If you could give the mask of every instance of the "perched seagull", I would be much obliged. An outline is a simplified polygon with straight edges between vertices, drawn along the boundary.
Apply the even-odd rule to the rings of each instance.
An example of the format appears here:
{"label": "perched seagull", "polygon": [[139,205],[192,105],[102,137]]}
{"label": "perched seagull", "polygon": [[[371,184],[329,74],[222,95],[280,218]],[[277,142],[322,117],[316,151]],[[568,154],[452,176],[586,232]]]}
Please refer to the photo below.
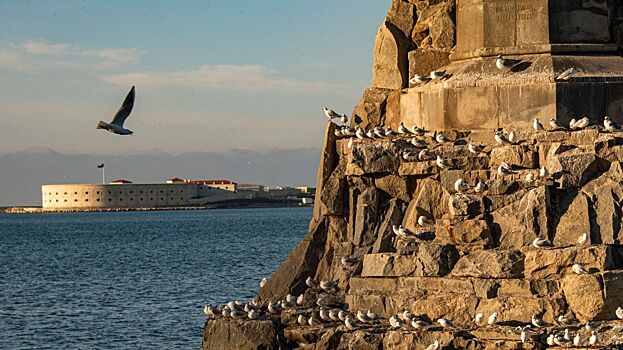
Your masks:
{"label": "perched seagull", "polygon": [[354,138],[351,137],[349,140],[347,145],[349,149],[352,149],[354,141]]}
{"label": "perched seagull", "polygon": [[385,131],[380,127],[378,126],[373,129],[373,131],[374,135],[379,138],[385,138]]}
{"label": "perched seagull", "polygon": [[409,151],[404,151],[402,154],[402,158],[407,161],[412,160],[416,160],[418,159],[417,154],[413,153]]}
{"label": "perched seagull", "polygon": [[615,313],[617,317],[618,318],[622,320],[623,320],[623,308],[619,307],[618,307],[615,312]]}
{"label": "perched seagull", "polygon": [[426,142],[415,137],[411,139],[411,144],[418,148],[427,148],[428,146],[428,144]]}
{"label": "perched seagull", "polygon": [[509,134],[508,139],[511,143],[516,143],[517,141],[517,136],[515,131],[511,131]]}
{"label": "perched seagull", "polygon": [[310,277],[308,277],[305,282],[308,287],[311,288],[317,288],[318,286],[318,281]]}
{"label": "perched seagull", "polygon": [[454,184],[454,188],[457,193],[461,193],[468,190],[469,188],[469,184],[465,182],[462,178],[459,178]]}
{"label": "perched seagull", "polygon": [[497,171],[500,176],[504,176],[513,174],[514,172],[506,163],[502,163],[497,169]]}
{"label": "perched seagull", "polygon": [[416,236],[416,235],[402,225],[401,224],[398,228],[397,233],[398,236],[404,237],[406,238]]}
{"label": "perched seagull", "polygon": [[482,313],[477,313],[475,316],[474,321],[477,325],[481,325],[484,319],[484,314]]}
{"label": "perched seagull", "polygon": [[569,125],[569,129],[573,130],[574,128],[575,122],[576,124],[576,118],[575,120],[574,118],[570,120]]}
{"label": "perched seagull", "polygon": [[585,268],[583,265],[579,264],[575,264],[573,265],[572,266],[572,271],[577,274],[587,274],[589,273]]}
{"label": "perched seagull", "polygon": [[321,307],[319,311],[320,318],[324,321],[331,321],[331,319],[329,315],[329,311],[326,308],[322,307]]}
{"label": "perched seagull", "polygon": [[413,328],[418,329],[425,327],[429,325],[426,321],[420,320],[418,320],[414,318],[414,319],[411,320],[411,324]]}
{"label": "perched seagull", "polygon": [[574,324],[578,321],[577,320],[560,315],[557,319],[557,322],[561,325],[565,326],[569,326]]}
{"label": "perched seagull", "polygon": [[556,77],[556,80],[562,80],[566,81],[568,80],[577,72],[575,68],[571,68],[565,71]]}
{"label": "perched seagull", "polygon": [[368,310],[366,314],[368,318],[372,321],[376,320],[377,316],[378,317],[376,313],[371,312],[371,310]]}
{"label": "perched seagull", "polygon": [[311,315],[308,320],[308,324],[313,327],[322,325],[322,321],[317,317],[315,313]]}
{"label": "perched seagull", "polygon": [[438,340],[435,340],[434,343],[430,344],[425,350],[436,350],[440,349],[440,344]]}
{"label": "perched seagull", "polygon": [[328,280],[326,281],[320,281],[320,288],[326,291],[326,290],[330,290],[337,286],[337,281]]}
{"label": "perched seagull", "polygon": [[502,55],[498,55],[496,58],[496,67],[500,70],[506,70],[512,68],[512,67],[514,64],[515,63],[511,60],[504,59]]}
{"label": "perched seagull", "polygon": [[404,323],[404,321],[397,316],[395,315],[391,317],[389,321],[391,327],[394,328],[400,328]]}
{"label": "perched seagull", "polygon": [[268,281],[267,278],[263,278],[260,282],[260,286],[261,288],[264,287],[264,286],[267,282]]}
{"label": "perched seagull", "polygon": [[304,294],[300,294],[297,298],[296,300],[296,304],[300,306],[304,304],[304,296],[305,298]]}
{"label": "perched seagull", "polygon": [[131,89],[127,95],[121,107],[117,112],[113,118],[112,122],[110,124],[102,121],[98,122],[97,129],[103,129],[112,133],[120,135],[132,135],[133,131],[124,128],[123,125],[126,120],[129,116],[133,108],[134,103],[135,99],[135,88],[133,85]]}
{"label": "perched seagull", "polygon": [[339,316],[339,309],[331,309],[329,312],[329,316],[332,321],[340,321]]}
{"label": "perched seagull", "polygon": [[365,134],[367,138],[374,139],[376,135],[374,134],[373,130],[370,130]]}
{"label": "perched seagull", "polygon": [[257,310],[251,309],[253,310],[248,311],[247,317],[250,319],[256,319],[258,317],[259,313]]}
{"label": "perched seagull", "polygon": [[533,181],[535,176],[533,173],[528,173],[526,176],[526,181],[529,182]]}
{"label": "perched seagull", "polygon": [[468,146],[468,151],[473,154],[477,154],[481,153],[484,149],[484,147],[477,145],[475,145],[471,143],[469,143]]}
{"label": "perched seagull", "polygon": [[487,186],[486,184],[482,182],[478,182],[474,189],[476,193],[481,193],[487,190]]}
{"label": "perched seagull", "polygon": [[540,328],[547,327],[549,324],[539,317],[535,315],[533,315],[531,321],[532,325],[533,325],[538,328]]}
{"label": "perched seagull", "polygon": [[205,315],[208,316],[213,316],[214,314],[213,310],[211,305],[205,305],[203,310]]}
{"label": "perched seagull", "polygon": [[584,245],[588,240],[588,234],[586,233],[584,233],[578,238],[577,243],[579,245]]}
{"label": "perched seagull", "polygon": [[247,317],[248,315],[248,313],[243,311],[238,310],[234,310],[230,312],[230,316],[235,319],[242,319]]}
{"label": "perched seagull", "polygon": [[438,154],[436,161],[436,165],[440,168],[444,169],[451,168],[452,166],[450,162],[446,160],[442,159]]}
{"label": "perched seagull", "polygon": [[547,337],[546,342],[547,345],[552,346],[556,345],[555,342],[555,335],[556,334],[552,333]]}
{"label": "perched seagull", "polygon": [[349,330],[353,330],[357,328],[357,324],[356,323],[352,318],[348,317],[344,320],[345,325]]}
{"label": "perched seagull", "polygon": [[533,240],[532,245],[536,248],[540,248],[548,246],[552,246],[552,242],[547,239],[545,239],[538,237]]}
{"label": "perched seagull", "polygon": [[413,133],[406,127],[405,127],[403,122],[400,122],[398,127],[397,132],[400,134],[406,135],[410,135]]}
{"label": "perched seagull", "polygon": [[420,84],[424,83],[424,84],[431,80],[432,79],[427,76],[421,76],[416,74],[409,80],[409,84],[413,85]]}
{"label": "perched seagull", "polygon": [[534,119],[533,122],[532,126],[535,131],[544,131],[544,128],[540,121],[538,119]]}
{"label": "perched seagull", "polygon": [[578,332],[573,339],[573,343],[575,347],[580,346],[582,341],[580,333]]}
{"label": "perched seagull", "polygon": [[592,331],[589,340],[589,344],[592,346],[596,345],[599,341],[600,340],[598,334],[594,331]]}
{"label": "perched seagull", "polygon": [[301,325],[306,325],[308,321],[307,317],[305,315],[301,314],[300,314],[297,319],[297,322]]}
{"label": "perched seagull", "polygon": [[606,117],[605,115],[603,124],[606,131],[610,131],[610,132],[614,131],[614,132],[618,131],[622,131],[621,126],[614,122],[607,116]]}
{"label": "perched seagull", "polygon": [[355,135],[358,139],[366,139],[367,137],[366,133],[365,132],[361,127],[357,126],[356,128]]}
{"label": "perched seagull", "polygon": [[496,322],[497,317],[497,313],[495,312],[488,317],[487,322],[488,325],[494,325]]}
{"label": "perched seagull", "polygon": [[410,321],[415,318],[415,316],[412,312],[408,310],[404,310],[402,314],[403,319],[406,321]]}
{"label": "perched seagull", "polygon": [[435,224],[434,220],[432,220],[422,215],[423,216],[419,216],[417,221],[419,226],[435,225],[433,224]]}
{"label": "perched seagull", "polygon": [[368,314],[361,312],[363,311],[358,311],[356,315],[356,317],[359,321],[365,323],[369,323],[373,321],[366,315]]}
{"label": "perched seagull", "polygon": [[385,137],[392,138],[396,136],[396,134],[392,129],[391,127],[387,127],[385,130]]}
{"label": "perched seagull", "polygon": [[436,142],[440,144],[442,144],[447,143],[452,141],[451,139],[446,136],[442,134],[437,134],[435,137]]}
{"label": "perched seagull", "polygon": [[524,327],[521,332],[520,337],[521,342],[524,343],[528,341],[529,339],[533,334],[531,330],[530,331],[529,326],[525,327]]}
{"label": "perched seagull", "polygon": [[350,268],[356,265],[359,260],[358,258],[350,257],[342,257],[341,260],[341,262],[344,268]]}
{"label": "perched seagull", "polygon": [[445,75],[445,71],[432,71],[430,74],[430,78],[433,80],[437,80],[443,78]]}
{"label": "perched seagull", "polygon": [[590,123],[588,117],[583,117],[583,118],[577,121],[573,124],[572,129],[583,129],[587,127]]}
{"label": "perched seagull", "polygon": [[341,115],[340,115],[333,110],[325,106],[324,108],[323,106],[323,111],[328,119],[329,120],[340,118],[341,118]]}
{"label": "perched seagull", "polygon": [[348,121],[348,116],[346,114],[342,114],[341,118],[340,116],[340,121],[342,124],[346,124]]}
{"label": "perched seagull", "polygon": [[497,143],[501,145],[506,144],[510,144],[511,142],[510,140],[505,137],[501,131],[496,131],[494,138]]}
{"label": "perched seagull", "polygon": [[346,312],[347,311],[341,310],[338,312],[338,317],[341,321],[345,321],[346,318],[351,316]]}
{"label": "perched seagull", "polygon": [[428,160],[434,157],[434,156],[427,148],[423,149],[418,153],[418,159],[421,161]]}
{"label": "perched seagull", "polygon": [[598,324],[594,322],[587,322],[585,325],[585,329],[589,332],[593,332],[597,328]]}
{"label": "perched seagull", "polygon": [[549,172],[545,166],[542,166],[539,170],[539,177],[542,178],[546,178],[549,174]]}
{"label": "perched seagull", "polygon": [[555,119],[553,118],[549,120],[549,123],[552,128],[556,130],[559,129],[564,129],[566,128]]}
{"label": "perched seagull", "polygon": [[451,321],[447,320],[443,318],[441,318],[436,321],[445,329],[455,328]]}
{"label": "perched seagull", "polygon": [[414,125],[411,130],[413,134],[417,135],[418,136],[424,136],[426,132],[424,129],[417,127],[419,126]]}

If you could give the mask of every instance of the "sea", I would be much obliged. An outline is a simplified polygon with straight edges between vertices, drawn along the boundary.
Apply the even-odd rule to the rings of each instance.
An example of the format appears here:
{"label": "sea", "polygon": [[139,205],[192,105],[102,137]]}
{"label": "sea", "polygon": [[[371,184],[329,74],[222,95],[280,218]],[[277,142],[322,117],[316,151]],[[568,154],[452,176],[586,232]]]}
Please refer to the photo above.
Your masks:
{"label": "sea", "polygon": [[222,209],[212,210],[31,214],[0,214],[0,349],[200,349],[205,317],[202,310],[206,303],[223,303],[230,300],[250,300],[254,298],[261,279],[270,276],[286,258],[293,247],[305,236],[312,213],[312,208],[271,208],[267,209]]}

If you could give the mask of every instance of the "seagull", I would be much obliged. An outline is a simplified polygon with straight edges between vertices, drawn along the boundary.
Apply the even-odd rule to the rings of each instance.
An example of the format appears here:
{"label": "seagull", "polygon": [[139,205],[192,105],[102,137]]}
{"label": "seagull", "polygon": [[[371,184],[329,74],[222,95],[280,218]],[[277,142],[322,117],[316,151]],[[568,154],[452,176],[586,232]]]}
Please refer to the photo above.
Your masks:
{"label": "seagull", "polygon": [[297,319],[297,322],[301,325],[306,325],[308,321],[307,317],[305,315],[301,314],[300,314]]}
{"label": "seagull", "polygon": [[475,192],[480,193],[485,192],[483,191],[487,190],[487,186],[486,184],[482,182],[478,182],[478,184],[474,187]]}
{"label": "seagull", "polygon": [[535,327],[540,328],[547,327],[549,324],[539,317],[535,315],[533,315],[531,321],[531,322]]}
{"label": "seagull", "polygon": [[567,326],[575,324],[577,321],[577,320],[570,318],[565,317],[562,315],[561,315],[557,318],[557,322],[561,325],[563,325]]}
{"label": "seagull", "polygon": [[581,337],[580,333],[578,332],[573,339],[573,342],[574,346],[580,346],[582,340]]}
{"label": "seagull", "polygon": [[436,321],[445,329],[453,328],[454,326],[451,321],[447,320],[443,318],[441,318]]}
{"label": "seagull", "polygon": [[346,312],[347,311],[341,310],[338,312],[338,317],[341,321],[345,321],[346,318],[351,316]]}
{"label": "seagull", "polygon": [[[566,343],[570,342],[570,339],[565,338],[565,336],[558,334],[554,336],[554,344],[560,346],[565,346]],[[568,330],[567,331],[568,333]]]}
{"label": "seagull", "polygon": [[574,128],[575,122],[576,124],[576,119],[571,119],[569,123],[569,129],[573,130]]}
{"label": "seagull", "polygon": [[351,137],[349,140],[347,145],[349,149],[352,149],[354,141],[354,138]]}
{"label": "seagull", "polygon": [[384,138],[385,136],[385,131],[380,127],[378,126],[373,129],[373,131],[374,135],[379,138]]}
{"label": "seagull", "polygon": [[311,288],[317,288],[318,286],[318,281],[310,277],[308,277],[305,282],[308,287]]}
{"label": "seagull", "polygon": [[494,138],[496,142],[497,142],[501,145],[506,144],[510,144],[511,142],[510,140],[505,137],[501,131],[496,131]]}
{"label": "seagull", "polygon": [[323,111],[328,119],[329,121],[333,119],[341,118],[341,115],[340,115],[333,110],[325,106],[324,108],[323,106]]}
{"label": "seagull", "polygon": [[422,140],[419,139],[415,137],[411,139],[411,144],[418,148],[427,148],[428,146],[428,144]]}
{"label": "seagull", "polygon": [[286,310],[288,310],[292,309],[296,307],[296,302],[294,301],[289,301],[285,300],[281,302],[281,307]]}
{"label": "seagull", "polygon": [[401,224],[398,228],[397,233],[398,236],[405,237],[405,238],[410,237],[416,236],[415,234],[402,225]]}
{"label": "seagull", "polygon": [[546,167],[544,166],[542,166],[539,170],[539,177],[542,178],[546,178],[549,174],[549,173]]}
{"label": "seagull", "polygon": [[564,129],[566,128],[555,119],[553,118],[549,120],[549,122],[550,126],[554,129]]}
{"label": "seagull", "polygon": [[412,134],[410,130],[409,129],[405,127],[403,122],[400,122],[398,127],[397,132],[400,134],[408,135]]}
{"label": "seagull", "polygon": [[502,55],[498,55],[496,58],[496,67],[500,70],[504,70],[512,68],[513,64],[513,61],[505,59],[504,59]]}
{"label": "seagull", "polygon": [[374,134],[373,130],[370,130],[365,134],[367,138],[374,139],[376,135]]}
{"label": "seagull", "polygon": [[543,125],[541,123],[538,119],[534,119],[533,122],[532,126],[535,131],[543,131],[544,129]]}
{"label": "seagull", "polygon": [[436,165],[440,168],[444,169],[451,168],[452,166],[450,162],[446,160],[442,159],[438,154],[436,161]]}
{"label": "seagull", "polygon": [[598,326],[597,323],[593,322],[587,322],[585,325],[585,329],[590,332],[593,332],[596,328]]}
{"label": "seagull", "polygon": [[355,321],[351,318],[350,317],[346,317],[344,321],[345,325],[349,330],[353,330],[357,328],[357,325]]}
{"label": "seagull", "polygon": [[331,321],[331,319],[329,315],[329,311],[326,308],[322,307],[321,307],[319,311],[320,318],[325,321]]}
{"label": "seagull", "polygon": [[430,78],[433,80],[437,80],[443,78],[445,75],[445,71],[432,71],[430,74]]}
{"label": "seagull", "polygon": [[566,81],[568,80],[577,72],[575,68],[572,67],[562,73],[556,77],[556,80],[562,80]]}
{"label": "seagull", "polygon": [[484,314],[482,313],[477,313],[475,316],[474,321],[477,325],[481,325],[484,319]]}
{"label": "seagull", "polygon": [[552,242],[547,239],[543,239],[539,237],[538,237],[533,240],[532,245],[536,248],[540,248],[548,246],[552,246]]}
{"label": "seagull", "polygon": [[440,344],[438,340],[435,340],[434,343],[430,344],[425,350],[436,350],[440,349]]}
{"label": "seagull", "polygon": [[297,297],[290,294],[287,294],[286,297],[286,301],[292,303],[296,302]]}
{"label": "seagull", "polygon": [[422,76],[415,74],[409,81],[410,84],[414,85],[419,84],[426,83],[432,79],[427,76]]}
{"label": "seagull", "polygon": [[623,320],[623,308],[621,308],[620,306],[616,309],[615,313],[617,317],[618,318],[622,320]]}
{"label": "seagull", "polygon": [[396,134],[391,127],[387,127],[385,130],[385,137],[392,138],[396,136]]}
{"label": "seagull", "polygon": [[468,190],[469,188],[469,184],[465,182],[462,178],[459,178],[454,184],[454,188],[457,193],[461,193]]}
{"label": "seagull", "polygon": [[411,130],[413,134],[417,135],[418,136],[424,136],[425,134],[425,130],[421,128],[420,128],[416,125],[414,125]]}
{"label": "seagull", "polygon": [[404,323],[404,321],[397,316],[395,315],[391,317],[389,321],[391,327],[394,328],[400,328]]}
{"label": "seagull", "polygon": [[367,137],[366,133],[365,132],[361,127],[357,126],[356,128],[355,135],[358,139],[366,139]]}
{"label": "seagull", "polygon": [[500,176],[504,176],[513,174],[514,172],[506,163],[502,163],[497,169],[497,171]]}
{"label": "seagull", "polygon": [[412,312],[408,310],[404,310],[402,314],[403,319],[407,321],[411,321],[415,316]]}
{"label": "seagull", "polygon": [[515,131],[511,131],[509,134],[508,139],[511,143],[516,143],[517,139],[517,136]]}
{"label": "seagull", "polygon": [[361,312],[363,311],[358,311],[356,315],[356,318],[360,321],[364,323],[369,323],[373,321],[366,315],[368,314]]}
{"label": "seagull", "polygon": [[588,240],[588,234],[585,232],[578,238],[577,243],[579,245],[584,245]]}
{"label": "seagull", "polygon": [[573,265],[572,266],[572,271],[577,274],[589,274],[589,273],[585,268],[583,265],[579,264],[575,264]]}
{"label": "seagull", "polygon": [[418,329],[425,327],[429,325],[426,321],[414,319],[412,319],[411,322],[412,327]]}
{"label": "seagull", "polygon": [[268,280],[266,279],[268,278],[263,278],[260,282],[260,286],[261,288],[264,287]]}
{"label": "seagull", "polygon": [[329,312],[329,316],[332,321],[339,321],[339,311],[342,311],[338,309],[331,309]]}
{"label": "seagull", "polygon": [[552,346],[556,345],[555,342],[555,334],[553,333],[547,337],[546,342],[547,345]]}
{"label": "seagull", "polygon": [[530,174],[529,172],[526,176],[526,181],[529,182],[533,181],[535,176],[534,174],[530,172]]}
{"label": "seagull", "polygon": [[359,260],[358,258],[350,257],[342,257],[341,260],[341,262],[344,267],[345,268],[349,268],[355,266]]}
{"label": "seagull", "polygon": [[214,314],[213,310],[211,305],[205,305],[203,310],[205,315],[208,316],[213,316]]}
{"label": "seagull", "polygon": [[250,319],[256,319],[258,315],[259,314],[257,310],[251,309],[253,310],[248,311],[247,317]]}
{"label": "seagull", "polygon": [[422,215],[423,216],[419,216],[417,221],[419,226],[435,225],[433,224],[435,224],[434,220],[432,220]]}
{"label": "seagull", "polygon": [[322,325],[322,321],[319,319],[318,318],[315,313],[311,315],[308,320],[308,324],[313,327]]}
{"label": "seagull", "polygon": [[621,126],[611,120],[607,115],[606,117],[605,115],[603,124],[606,131],[611,131],[609,132],[616,131],[621,131]]}
{"label": "seagull", "polygon": [[402,158],[407,161],[412,160],[417,160],[417,154],[411,153],[413,152],[405,151],[402,154]]}
{"label": "seagull", "polygon": [[224,308],[222,311],[223,318],[224,317],[230,317],[230,312],[229,308]]}
{"label": "seagull", "polygon": [[477,154],[481,153],[484,149],[484,147],[477,145],[475,145],[471,143],[469,143],[468,146],[468,151],[473,154]]}
{"label": "seagull", "polygon": [[247,317],[248,315],[248,313],[243,311],[238,310],[234,310],[230,312],[230,316],[235,319],[242,319]]}
{"label": "seagull", "polygon": [[296,304],[300,306],[304,304],[304,296],[305,298],[304,294],[300,294],[297,298],[296,300]]}
{"label": "seagull", "polygon": [[343,124],[346,124],[348,121],[348,116],[346,114],[342,114],[340,118],[340,122]]}
{"label": "seagull", "polygon": [[586,128],[589,124],[590,122],[588,118],[589,117],[583,117],[583,118],[577,121],[573,124],[572,129],[582,129]]}
{"label": "seagull", "polygon": [[366,314],[368,318],[372,321],[373,321],[377,318],[377,314],[372,312],[370,311],[372,310],[368,310]]}
{"label": "seagull", "polygon": [[324,290],[330,290],[337,286],[337,281],[328,280],[326,281],[320,281],[320,288]]}
{"label": "seagull", "polygon": [[435,137],[436,142],[441,144],[451,142],[451,139],[446,136],[442,134],[437,134]]}
{"label": "seagull", "polygon": [[591,334],[592,334],[589,339],[589,343],[591,346],[596,345],[599,340],[600,340],[598,334],[594,331],[592,331]]}
{"label": "seagull", "polygon": [[527,326],[523,328],[520,335],[520,339],[522,343],[523,343],[527,342],[530,337],[531,337],[533,333],[532,332],[529,328],[529,326]]}
{"label": "seagull", "polygon": [[432,153],[427,149],[425,148],[426,149],[422,149],[418,154],[418,159],[421,161],[428,160],[434,157]]}
{"label": "seagull", "polygon": [[112,133],[120,135],[132,135],[133,131],[124,128],[123,125],[126,120],[129,116],[133,108],[134,103],[135,99],[135,88],[133,85],[123,102],[121,108],[117,112],[113,118],[112,122],[110,124],[102,121],[98,122],[97,129],[103,129]]}
{"label": "seagull", "polygon": [[494,312],[488,317],[487,322],[488,325],[494,325],[496,321],[497,317],[497,312]]}

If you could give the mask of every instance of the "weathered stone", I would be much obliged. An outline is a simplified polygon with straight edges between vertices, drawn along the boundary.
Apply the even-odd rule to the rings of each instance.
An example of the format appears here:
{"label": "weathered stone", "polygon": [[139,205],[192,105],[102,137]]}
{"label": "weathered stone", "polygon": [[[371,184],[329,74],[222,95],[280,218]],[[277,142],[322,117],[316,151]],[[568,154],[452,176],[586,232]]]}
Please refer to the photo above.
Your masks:
{"label": "weathered stone", "polygon": [[528,248],[525,252],[525,277],[535,279],[550,278],[568,274],[572,274],[571,268],[573,264],[581,264],[591,271],[595,270],[602,271],[614,268],[613,251],[611,247],[607,246],[576,246],[567,248]]}
{"label": "weathered stone", "polygon": [[450,272],[450,271],[458,259],[458,253],[454,247],[450,245],[441,245],[434,243],[420,243],[416,254],[411,256],[404,255],[383,253],[379,254],[367,254],[364,259],[362,277],[394,277],[417,276],[443,276]]}
{"label": "weathered stone", "polygon": [[549,201],[549,192],[546,187],[542,186],[528,191],[522,198],[507,206],[491,213],[494,230],[494,237],[499,240],[500,247],[505,248],[519,248],[523,246],[528,245],[538,236],[547,237],[547,231],[549,219],[548,215]]}
{"label": "weathered stone", "polygon": [[423,76],[428,75],[432,71],[444,66],[450,63],[449,56],[449,52],[436,50],[413,50],[408,53],[409,69],[409,76],[413,76],[416,74]]}
{"label": "weathered stone", "polygon": [[[317,198],[321,198],[323,189],[330,176],[337,165],[336,138],[335,133],[336,125],[333,123],[328,123],[325,132],[324,142],[319,162],[317,177],[317,184],[315,196]],[[313,216],[315,220],[320,220],[322,216],[320,206],[314,206],[314,211]]]}
{"label": "weathered stone", "polygon": [[402,31],[405,36],[409,36],[411,33],[415,24],[417,18],[415,5],[411,3],[406,0],[392,0],[392,2],[386,18],[386,20],[393,24]]}
{"label": "weathered stone", "polygon": [[436,320],[440,318],[446,318],[451,320],[456,324],[467,324],[472,321],[478,302],[478,298],[472,295],[452,294],[452,297],[445,293],[441,294],[428,294],[419,298],[413,303],[409,309],[414,313],[418,315],[422,315],[432,320]]}
{"label": "weathered stone", "polygon": [[404,204],[394,197],[388,203],[387,208],[382,219],[380,222],[376,235],[376,240],[372,248],[372,253],[393,252],[395,251],[392,242],[395,235],[392,228],[393,225],[400,225],[402,219],[404,208]]}
{"label": "weathered stone", "polygon": [[346,168],[348,162],[346,158],[342,158],[337,166],[326,181],[322,190],[318,205],[321,207],[320,215],[343,215],[345,206],[346,194],[346,180],[345,176]]}
{"label": "weathered stone", "polygon": [[374,186],[366,189],[358,196],[356,214],[354,224],[354,232],[353,243],[357,246],[370,246],[374,242],[376,237],[374,236],[378,216],[379,202],[379,192]]}
{"label": "weathered stone", "polygon": [[358,125],[367,130],[377,125],[384,125],[384,117],[386,109],[388,96],[392,90],[377,88],[369,88],[364,91],[361,98],[353,111],[351,121],[351,125]]}
{"label": "weathered stone", "polygon": [[439,173],[439,169],[436,165],[434,161],[420,161],[416,162],[401,162],[398,173],[402,176],[407,175],[415,175],[426,176],[435,174]]}
{"label": "weathered stone", "polygon": [[372,83],[372,87],[388,89],[400,89],[407,86],[408,78],[408,59],[407,54],[409,47],[409,43],[404,33],[392,23],[385,21],[380,27],[375,40],[375,44],[373,52],[374,56],[374,62]]}
{"label": "weathered stone", "polygon": [[285,261],[258,292],[257,299],[260,302],[271,300],[279,300],[284,298],[288,293],[295,294],[302,294],[307,288],[305,281],[306,278],[314,275],[322,254],[326,238],[327,228],[325,221],[311,221],[308,235],[298,245],[294,247]]}
{"label": "weathered stone", "polygon": [[430,218],[440,219],[445,214],[449,212],[448,205],[450,198],[449,193],[441,186],[439,182],[429,178],[418,181],[416,190],[408,207],[402,222],[403,225],[412,231],[417,230],[417,220],[419,216],[424,215]]}
{"label": "weathered stone", "polygon": [[519,251],[509,250],[485,250],[478,251],[463,257],[457,262],[452,272],[452,276],[463,277],[492,278],[517,278],[522,277],[524,268],[523,255]]}
{"label": "weathered stone", "polygon": [[353,349],[364,350],[378,350],[383,340],[383,334],[366,332],[367,331],[358,330],[351,333],[346,333],[342,336],[339,344],[336,350],[349,350]]}
{"label": "weathered stone", "polygon": [[[511,324],[524,323],[529,324],[533,315],[539,315],[547,322],[554,323],[558,315],[564,314],[566,307],[565,300],[562,295],[550,295],[543,297],[516,297],[498,298],[483,300],[479,303],[477,312],[482,312],[487,315],[493,312],[498,312],[499,323],[509,322]],[[498,311],[505,310],[502,312]]]}
{"label": "weathered stone", "polygon": [[454,224],[452,224],[450,220],[437,221],[435,238],[443,241],[447,241],[456,244],[493,245],[493,240],[489,226],[485,219],[471,219],[469,220],[460,221]]}
{"label": "weathered stone", "polygon": [[557,212],[558,222],[555,229],[555,233],[553,241],[556,246],[567,246],[575,244],[583,232],[589,234],[587,245],[591,243],[590,233],[591,231],[590,205],[588,197],[584,193],[575,191],[565,190],[560,192],[556,193],[556,200],[553,209]]}
{"label": "weathered stone", "polygon": [[251,322],[239,322],[232,320],[220,319],[206,321],[202,343],[202,350],[228,350],[243,349],[247,350],[273,349],[277,350],[283,348],[286,344],[281,344],[278,339],[277,330],[271,320],[259,320]]}
{"label": "weathered stone", "polygon": [[585,186],[582,191],[588,198],[590,205],[590,211],[589,211],[591,227],[590,234],[592,243],[600,244],[620,244],[621,240],[622,216],[621,200],[623,200],[623,188],[620,183],[612,180],[606,175],[592,181]]}
{"label": "weathered stone", "polygon": [[408,203],[411,199],[410,197],[412,193],[412,187],[407,178],[399,176],[393,175],[388,175],[375,179],[375,186],[382,191],[390,195],[391,197],[400,199],[404,202]]}
{"label": "weathered stone", "polygon": [[491,165],[496,168],[503,163],[506,163],[511,166],[516,167],[532,169],[538,167],[538,158],[537,153],[525,145],[510,145],[506,146],[496,147],[492,149],[490,157],[491,157]]}
{"label": "weathered stone", "polygon": [[394,173],[397,171],[400,164],[400,149],[393,143],[389,140],[382,140],[384,141],[372,142],[357,142],[353,144],[352,155],[350,161],[362,170],[364,174],[390,173]]}
{"label": "weathered stone", "polygon": [[411,34],[411,38],[416,43],[418,47],[425,48],[445,49],[448,50],[452,49],[455,44],[455,22],[453,13],[454,11],[454,1],[434,2],[430,1],[427,7],[418,6],[418,21]]}
{"label": "weathered stone", "polygon": [[584,150],[580,148],[576,148],[559,144],[555,147],[550,148],[547,156],[545,165],[550,173],[559,178],[561,188],[570,188],[581,187],[595,175],[597,170],[595,166],[596,159],[594,150]]}
{"label": "weathered stone", "polygon": [[436,341],[440,342],[440,349],[449,346],[455,340],[455,335],[450,332],[429,332],[405,333],[401,331],[389,331],[386,335],[383,341],[383,349],[406,350],[423,350]]}
{"label": "weathered stone", "polygon": [[449,213],[453,216],[472,216],[482,214],[484,211],[484,205],[480,196],[457,193],[458,194],[451,195],[449,205]]}

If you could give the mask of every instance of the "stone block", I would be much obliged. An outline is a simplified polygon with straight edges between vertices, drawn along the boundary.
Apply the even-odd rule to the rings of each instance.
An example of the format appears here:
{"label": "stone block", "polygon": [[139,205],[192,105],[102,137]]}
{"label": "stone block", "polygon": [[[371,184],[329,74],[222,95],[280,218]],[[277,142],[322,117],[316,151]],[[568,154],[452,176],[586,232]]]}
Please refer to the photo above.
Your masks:
{"label": "stone block", "polygon": [[451,195],[449,203],[449,212],[453,217],[464,216],[473,216],[481,214],[484,212],[484,205],[481,197],[476,195],[470,195],[458,193]]}
{"label": "stone block", "polygon": [[418,276],[443,276],[450,272],[458,259],[458,253],[454,247],[450,245],[441,245],[434,243],[420,243],[416,255],[402,255],[393,253],[368,254],[364,257],[362,277],[395,277]]}
{"label": "stone block", "polygon": [[398,174],[402,176],[408,175],[423,176],[421,177],[437,174],[439,173],[439,169],[436,165],[435,161],[417,161],[415,162],[402,162],[399,167]]}
{"label": "stone block", "polygon": [[613,251],[612,247],[606,246],[574,246],[566,248],[538,248],[530,247],[525,250],[525,262],[524,262],[526,278],[536,279],[551,278],[557,278],[563,275],[573,274],[570,267],[574,264],[581,264],[590,271],[602,271],[611,269],[616,266],[613,257]]}
{"label": "stone block", "polygon": [[483,250],[474,252],[461,258],[456,264],[451,274],[452,276],[459,277],[494,278],[518,278],[523,277],[524,267],[524,257],[519,251],[513,250]]}
{"label": "stone block", "polygon": [[393,175],[387,175],[382,177],[381,177],[374,180],[375,186],[380,190],[386,193],[392,197],[399,199],[407,203],[411,200],[412,189],[412,185],[407,178],[401,176]]}
{"label": "stone block", "polygon": [[352,243],[357,246],[371,246],[375,240],[375,230],[379,213],[379,191],[373,187],[366,188],[357,198],[356,211],[354,219],[354,234]]}
{"label": "stone block", "polygon": [[215,319],[206,321],[202,343],[202,350],[214,350],[219,349],[228,350],[243,349],[241,350],[270,349],[276,350],[282,348],[286,345],[279,341],[277,331],[271,320],[259,320],[251,322],[238,322],[234,320],[226,319]]}
{"label": "stone block", "polygon": [[372,86],[376,88],[392,89],[396,90],[405,87],[408,81],[408,57],[409,43],[407,37],[392,23],[385,21],[378,30],[373,51],[374,59]]}
{"label": "stone block", "polygon": [[562,281],[562,287],[569,307],[573,311],[580,321],[585,322],[589,320],[612,320],[616,319],[615,311],[623,302],[623,272],[619,271],[611,271],[602,273],[585,275],[577,275],[573,274],[565,276]]}
{"label": "stone block", "polygon": [[487,246],[493,244],[493,238],[487,222],[481,218],[473,219],[459,221],[453,224],[451,220],[441,220],[437,222],[435,234],[436,239],[443,242],[449,242],[462,245],[467,244],[483,245]]}
{"label": "stone block", "polygon": [[500,164],[505,163],[511,166],[515,167],[533,169],[538,167],[538,157],[536,152],[526,145],[510,145],[506,146],[496,147],[492,149],[490,157],[491,157],[491,166],[497,168]]}
{"label": "stone block", "polygon": [[396,173],[400,165],[401,151],[397,145],[389,140],[381,140],[377,141],[354,142],[350,162],[363,170],[363,174],[392,173]]}

